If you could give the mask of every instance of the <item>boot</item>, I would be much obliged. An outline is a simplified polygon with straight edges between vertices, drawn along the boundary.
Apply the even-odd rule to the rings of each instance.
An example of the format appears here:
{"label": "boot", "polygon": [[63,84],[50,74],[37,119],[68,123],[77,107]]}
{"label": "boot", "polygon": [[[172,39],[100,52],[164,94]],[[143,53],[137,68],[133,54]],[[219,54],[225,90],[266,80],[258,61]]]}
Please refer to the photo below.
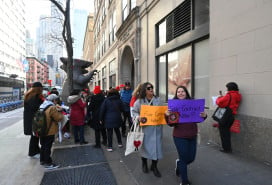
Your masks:
{"label": "boot", "polygon": [[142,157],[142,169],[144,173],[148,173],[147,160],[147,159]]}
{"label": "boot", "polygon": [[161,173],[158,171],[157,166],[157,162],[159,161],[155,160],[152,160],[151,171],[153,171],[154,175],[157,177],[161,177]]}

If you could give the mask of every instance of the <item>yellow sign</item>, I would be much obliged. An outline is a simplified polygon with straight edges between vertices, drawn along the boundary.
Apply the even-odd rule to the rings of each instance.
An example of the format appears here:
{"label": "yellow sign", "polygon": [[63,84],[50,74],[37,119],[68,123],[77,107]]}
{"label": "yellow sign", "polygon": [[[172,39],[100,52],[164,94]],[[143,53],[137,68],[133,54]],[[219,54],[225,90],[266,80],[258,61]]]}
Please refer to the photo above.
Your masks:
{"label": "yellow sign", "polygon": [[166,124],[165,115],[165,111],[169,108],[166,106],[155,106],[145,105],[141,105],[140,118],[140,126],[155,125],[161,125]]}

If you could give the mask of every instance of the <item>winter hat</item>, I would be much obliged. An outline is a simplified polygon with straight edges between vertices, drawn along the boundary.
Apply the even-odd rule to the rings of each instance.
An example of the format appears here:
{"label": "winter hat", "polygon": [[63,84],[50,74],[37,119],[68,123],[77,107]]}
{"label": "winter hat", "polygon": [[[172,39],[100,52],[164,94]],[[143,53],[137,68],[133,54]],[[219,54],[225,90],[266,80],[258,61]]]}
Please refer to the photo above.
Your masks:
{"label": "winter hat", "polygon": [[34,82],[32,85],[32,87],[43,87],[41,83],[39,82]]}
{"label": "winter hat", "polygon": [[94,91],[93,89],[94,94],[98,94],[102,92],[101,91],[100,86],[95,86]]}
{"label": "winter hat", "polygon": [[125,81],[125,86],[130,86],[130,82],[128,80],[126,83]]}
{"label": "winter hat", "polygon": [[115,89],[118,91],[120,91],[120,87],[118,85]]}
{"label": "winter hat", "polygon": [[49,101],[53,101],[59,98],[56,94],[50,94],[49,97],[48,95],[46,99]]}

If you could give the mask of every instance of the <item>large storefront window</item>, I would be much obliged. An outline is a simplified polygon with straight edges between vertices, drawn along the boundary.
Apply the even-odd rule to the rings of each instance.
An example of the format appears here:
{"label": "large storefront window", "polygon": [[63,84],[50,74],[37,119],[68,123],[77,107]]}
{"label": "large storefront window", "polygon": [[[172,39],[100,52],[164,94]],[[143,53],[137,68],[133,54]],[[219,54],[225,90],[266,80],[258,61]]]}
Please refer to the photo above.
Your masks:
{"label": "large storefront window", "polygon": [[173,52],[168,53],[168,99],[174,98],[173,97],[175,93],[176,87],[182,85],[187,87],[190,92],[191,90],[191,54],[191,46],[187,47]]}

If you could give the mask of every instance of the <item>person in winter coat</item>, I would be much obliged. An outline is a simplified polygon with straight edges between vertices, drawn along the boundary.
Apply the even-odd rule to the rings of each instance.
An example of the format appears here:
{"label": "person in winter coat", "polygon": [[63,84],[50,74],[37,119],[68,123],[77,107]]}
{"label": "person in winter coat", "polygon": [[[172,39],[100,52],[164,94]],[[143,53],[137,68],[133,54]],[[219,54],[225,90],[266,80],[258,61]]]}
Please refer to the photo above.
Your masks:
{"label": "person in winter coat", "polygon": [[120,97],[123,103],[124,109],[123,118],[123,122],[121,127],[122,129],[122,136],[125,137],[126,137],[126,122],[128,119],[129,123],[129,127],[130,129],[132,125],[132,121],[130,111],[130,101],[132,97],[132,90],[130,84],[130,82],[125,82],[125,86],[120,92]]}
{"label": "person in winter coat", "polygon": [[119,148],[123,147],[121,137],[120,129],[119,129],[123,120],[122,119],[122,112],[124,112],[123,104],[120,98],[119,92],[115,89],[113,88],[108,91],[108,95],[107,97],[101,105],[100,114],[99,119],[100,117],[100,123],[104,125],[107,130],[107,132],[108,146],[107,151],[111,152],[113,151],[112,144],[113,130],[114,130],[117,137],[118,145]]}
{"label": "person in winter coat", "polygon": [[95,143],[97,143],[93,146],[96,148],[101,148],[101,139],[100,141],[101,133],[103,139],[102,144],[105,145],[107,144],[107,138],[106,131],[105,127],[101,124],[99,118],[100,108],[105,98],[100,88],[100,86],[95,86],[94,90],[93,91],[94,95],[90,97],[90,102],[88,106],[87,113],[88,114],[90,115],[90,119],[88,124],[91,125],[89,126],[95,130]]}
{"label": "person in winter coat", "polygon": [[[178,124],[174,126],[173,133],[173,138],[176,148],[178,152],[179,159],[176,160],[176,175],[181,177],[182,185],[189,185],[191,184],[189,180],[188,179],[187,170],[187,166],[195,160],[197,144],[197,131],[198,133],[197,123],[181,123],[183,124]],[[177,86],[175,95],[173,99],[178,99],[182,100],[187,99],[191,99],[191,98],[187,89],[185,86]],[[198,116],[202,117],[206,119],[208,115],[204,112],[203,112]],[[171,112],[169,109],[166,113],[166,119],[168,122],[168,116],[170,116]]]}
{"label": "person in winter coat", "polygon": [[30,135],[29,147],[28,156],[32,158],[40,158],[40,156],[39,137],[33,136],[32,131],[32,121],[35,113],[39,108],[39,107],[43,102],[45,98],[44,98],[42,94],[43,88],[42,84],[39,82],[34,82],[31,87],[26,93],[24,99],[24,110],[23,114],[24,134],[26,135]]}
{"label": "person in winter coat", "polygon": [[40,105],[40,109],[45,109],[46,120],[48,131],[47,135],[45,136],[41,136],[40,139],[41,147],[40,164],[44,166],[45,169],[54,169],[59,167],[59,165],[56,165],[52,160],[51,155],[51,151],[53,143],[55,138],[55,134],[58,133],[58,122],[62,121],[63,118],[62,109],[57,103],[59,102],[59,97],[55,94],[50,94],[42,104]]}
{"label": "person in winter coat", "polygon": [[70,96],[68,96],[67,102],[69,103],[71,108],[70,113],[70,123],[73,127],[74,135],[74,141],[75,143],[86,144],[89,142],[85,141],[84,133],[85,117],[85,113],[86,103],[84,99],[82,97],[80,93],[82,91],[78,90],[73,90]]}
{"label": "person in winter coat", "polygon": [[[232,111],[233,115],[235,115],[237,114],[237,110],[240,104],[242,97],[242,96],[239,92],[239,90],[238,85],[234,82],[230,82],[226,84],[227,89],[227,93],[223,96],[220,92],[220,96],[216,99],[216,104],[221,108],[229,106]],[[221,152],[228,153],[232,153],[231,141],[231,137],[230,128],[232,126],[233,122],[225,125],[220,125],[219,123],[219,129],[222,145],[222,149],[220,149]]]}
{"label": "person in winter coat", "polygon": [[[152,126],[154,125],[150,126],[144,126],[142,130],[143,130],[144,134],[143,144],[140,150],[140,152],[142,159],[142,169],[144,173],[148,173],[147,160],[147,159],[151,159],[152,161],[151,169],[156,177],[161,177],[161,173],[159,171],[157,167],[158,160],[162,158],[163,157],[162,148],[162,134],[163,126],[161,125]],[[159,98],[154,95],[154,89],[152,84],[148,82],[145,82],[141,87],[140,96],[138,100],[137,99],[135,103],[131,110],[132,112],[133,120],[140,120],[140,115],[141,105],[151,105],[158,106],[163,105]]]}

